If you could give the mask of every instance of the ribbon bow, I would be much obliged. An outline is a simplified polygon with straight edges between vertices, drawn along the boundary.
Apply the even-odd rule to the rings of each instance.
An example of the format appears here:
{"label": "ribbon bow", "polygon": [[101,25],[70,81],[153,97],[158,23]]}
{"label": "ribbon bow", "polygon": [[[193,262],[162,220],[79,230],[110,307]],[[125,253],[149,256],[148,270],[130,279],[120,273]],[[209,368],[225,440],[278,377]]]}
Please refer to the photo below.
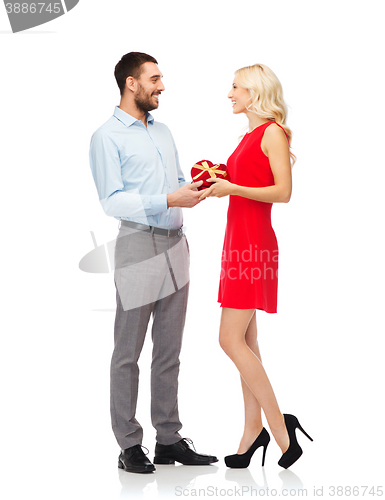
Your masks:
{"label": "ribbon bow", "polygon": [[224,178],[225,176],[226,178],[227,172],[223,170],[219,170],[218,167],[221,165],[217,164],[210,167],[206,161],[202,161],[202,165],[198,164],[195,164],[194,167],[199,169],[202,170],[202,171],[193,177],[193,181],[194,180],[201,176],[204,172],[208,172],[211,178],[215,178],[218,176],[215,174],[222,174]]}

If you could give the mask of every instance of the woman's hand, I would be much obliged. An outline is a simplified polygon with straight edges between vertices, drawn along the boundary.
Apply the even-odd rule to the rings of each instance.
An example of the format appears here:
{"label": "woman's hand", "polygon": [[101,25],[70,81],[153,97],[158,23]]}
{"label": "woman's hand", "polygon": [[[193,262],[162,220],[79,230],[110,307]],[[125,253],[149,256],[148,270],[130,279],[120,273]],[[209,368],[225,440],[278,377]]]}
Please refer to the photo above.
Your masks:
{"label": "woman's hand", "polygon": [[201,196],[200,196],[199,200],[203,200],[207,197],[214,196],[220,198],[232,194],[234,185],[230,182],[224,179],[216,178],[211,178],[207,180],[213,184],[213,185],[205,190]]}

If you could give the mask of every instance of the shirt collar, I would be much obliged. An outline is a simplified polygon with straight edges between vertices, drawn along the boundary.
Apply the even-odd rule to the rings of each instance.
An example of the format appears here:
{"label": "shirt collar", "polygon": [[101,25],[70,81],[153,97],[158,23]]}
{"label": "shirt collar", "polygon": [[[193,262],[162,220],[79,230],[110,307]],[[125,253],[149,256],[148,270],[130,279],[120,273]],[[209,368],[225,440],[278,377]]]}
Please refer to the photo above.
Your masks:
{"label": "shirt collar", "polygon": [[[121,109],[117,106],[116,105],[114,113],[114,116],[125,125],[129,127],[134,123],[140,121],[127,113]],[[149,113],[147,113],[147,123],[149,123],[153,124],[154,120],[153,116]]]}

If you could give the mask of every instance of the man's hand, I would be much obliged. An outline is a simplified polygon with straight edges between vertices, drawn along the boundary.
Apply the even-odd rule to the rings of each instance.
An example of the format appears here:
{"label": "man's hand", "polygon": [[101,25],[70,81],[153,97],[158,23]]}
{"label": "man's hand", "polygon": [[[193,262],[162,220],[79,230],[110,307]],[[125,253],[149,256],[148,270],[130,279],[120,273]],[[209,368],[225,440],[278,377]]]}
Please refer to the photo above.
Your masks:
{"label": "man's hand", "polygon": [[220,178],[211,178],[207,181],[214,183],[211,187],[201,191],[200,194],[199,200],[203,200],[207,197],[213,196],[221,198],[228,195],[233,194],[234,189],[234,185],[228,181]]}
{"label": "man's hand", "polygon": [[190,184],[183,186],[176,191],[170,194],[167,194],[167,203],[168,207],[181,207],[190,208],[195,206],[200,202],[199,198],[205,190],[198,191],[197,188],[203,184],[203,181],[198,181],[198,182]]}

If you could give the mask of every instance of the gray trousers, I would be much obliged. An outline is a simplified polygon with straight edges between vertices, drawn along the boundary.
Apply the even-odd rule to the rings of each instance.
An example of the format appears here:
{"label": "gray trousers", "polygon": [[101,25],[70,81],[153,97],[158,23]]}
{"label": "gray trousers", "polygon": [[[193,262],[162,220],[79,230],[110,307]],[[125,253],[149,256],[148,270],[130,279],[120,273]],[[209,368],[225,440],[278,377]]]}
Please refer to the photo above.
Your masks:
{"label": "gray trousers", "polygon": [[115,280],[117,305],[114,332],[114,349],[111,362],[111,413],[112,427],[119,446],[123,449],[142,443],[143,429],[135,417],[137,403],[139,374],[138,361],[142,349],[151,314],[153,316],[152,337],[153,345],[151,371],[151,415],[152,423],[157,432],[156,439],[160,444],[169,445],[181,439],[179,432],[182,426],[178,411],[178,389],[179,357],[186,314],[189,284],[189,254],[186,236],[169,237],[136,230],[121,226],[115,248]]}

